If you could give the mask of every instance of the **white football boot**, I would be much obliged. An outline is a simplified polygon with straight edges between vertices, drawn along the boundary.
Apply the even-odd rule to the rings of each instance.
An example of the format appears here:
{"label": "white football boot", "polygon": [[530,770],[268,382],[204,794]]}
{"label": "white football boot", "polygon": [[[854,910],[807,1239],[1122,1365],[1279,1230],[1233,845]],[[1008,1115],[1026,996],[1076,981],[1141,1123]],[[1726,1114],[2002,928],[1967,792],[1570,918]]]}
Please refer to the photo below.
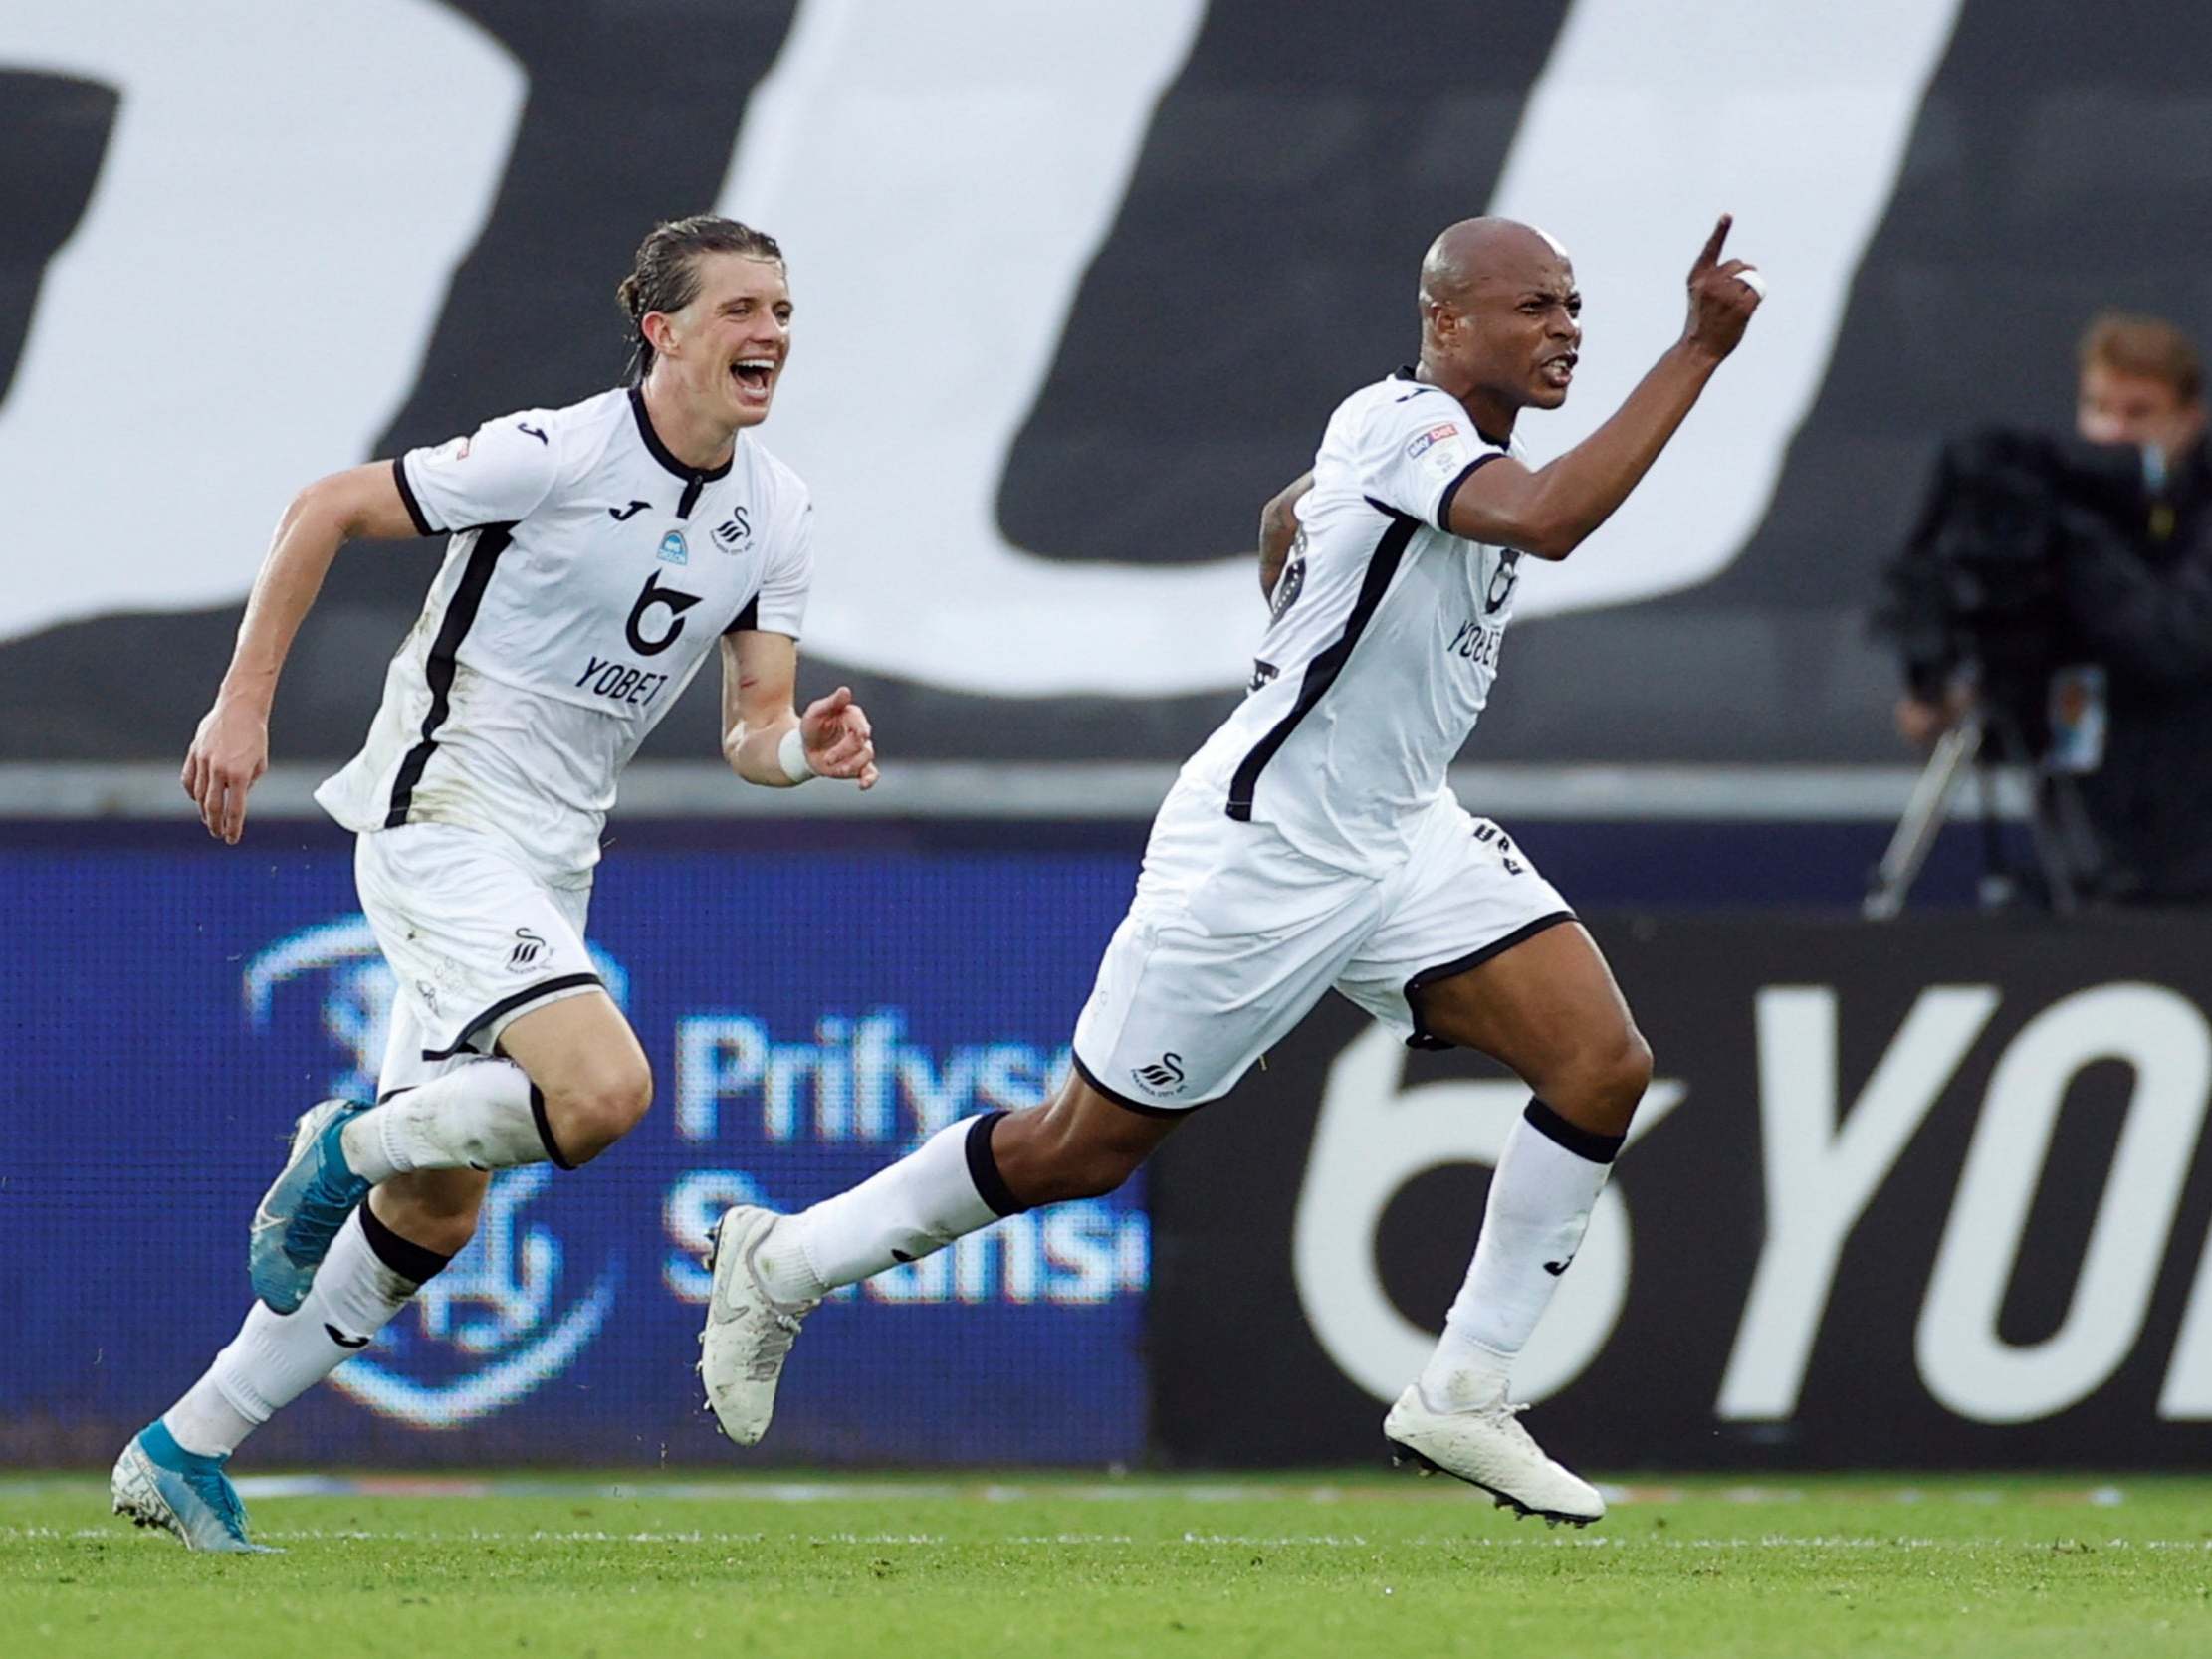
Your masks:
{"label": "white football boot", "polygon": [[770,1426],[779,1374],[805,1316],[820,1304],[813,1300],[790,1306],[774,1301],[759,1281],[753,1263],[763,1241],[781,1217],[767,1209],[743,1205],[730,1209],[710,1231],[711,1244],[705,1263],[713,1277],[698,1370],[705,1384],[708,1402],[726,1436],[741,1446],[758,1445]]}
{"label": "white football boot", "polygon": [[1512,1509],[1520,1516],[1539,1516],[1554,1525],[1564,1522],[1580,1527],[1604,1518],[1606,1505],[1596,1489],[1547,1456],[1517,1420],[1524,1406],[1509,1403],[1502,1382],[1492,1397],[1469,1409],[1438,1413],[1426,1405],[1417,1383],[1407,1388],[1385,1418],[1384,1432],[1392,1447],[1394,1465],[1414,1464],[1423,1475],[1441,1471],[1490,1493],[1499,1507]]}

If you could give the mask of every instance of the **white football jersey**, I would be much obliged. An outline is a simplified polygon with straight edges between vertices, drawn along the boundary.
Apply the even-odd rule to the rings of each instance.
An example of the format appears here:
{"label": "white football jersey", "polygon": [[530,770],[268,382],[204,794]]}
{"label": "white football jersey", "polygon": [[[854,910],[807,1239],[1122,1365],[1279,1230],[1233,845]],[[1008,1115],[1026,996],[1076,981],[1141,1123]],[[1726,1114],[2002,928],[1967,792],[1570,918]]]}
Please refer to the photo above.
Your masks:
{"label": "white football jersey", "polygon": [[798,637],[811,571],[810,502],[800,479],[743,431],[726,466],[705,472],[679,462],[653,431],[641,393],[614,389],[567,408],[511,414],[439,447],[411,450],[393,462],[398,488],[422,533],[451,532],[450,546],[420,616],[389,666],[382,702],[361,752],[318,789],[317,799],[344,826],[365,834],[422,820],[458,824],[507,837],[549,879],[590,869],[618,774],[727,632],[761,629]]}
{"label": "white football jersey", "polygon": [[1353,393],[1334,411],[1314,463],[1312,489],[1298,502],[1299,534],[1277,584],[1247,698],[1186,765],[1176,790],[1200,792],[1232,818],[1272,824],[1299,853],[1337,869],[1379,876],[1405,858],[1421,812],[1447,790],[1446,771],[1486,704],[1515,597],[1521,552],[1460,539],[1445,529],[1449,501],[1469,475],[1513,448],[1480,435],[1457,398],[1403,371]]}

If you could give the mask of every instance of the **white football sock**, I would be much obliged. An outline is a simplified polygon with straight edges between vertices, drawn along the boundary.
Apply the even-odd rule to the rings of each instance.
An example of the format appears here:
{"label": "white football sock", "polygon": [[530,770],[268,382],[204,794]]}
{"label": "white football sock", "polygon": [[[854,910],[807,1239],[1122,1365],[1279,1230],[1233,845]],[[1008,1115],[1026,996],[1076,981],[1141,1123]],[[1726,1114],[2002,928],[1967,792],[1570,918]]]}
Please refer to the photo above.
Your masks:
{"label": "white football sock", "polygon": [[468,1063],[431,1081],[398,1094],[347,1123],[341,1135],[346,1160],[355,1173],[373,1184],[410,1170],[453,1168],[493,1170],[552,1160],[562,1167],[569,1167],[553,1144],[541,1101],[523,1070],[507,1060],[489,1059]]}
{"label": "white football sock", "polygon": [[1006,1114],[996,1112],[956,1123],[937,1133],[912,1153],[851,1188],[777,1222],[763,1244],[753,1264],[763,1287],[777,1301],[792,1304],[818,1299],[832,1289],[866,1279],[898,1263],[919,1259],[1023,1207],[1006,1188],[989,1146],[992,1126]]}
{"label": "white football sock", "polygon": [[[290,1316],[281,1316],[256,1300],[236,1337],[216,1357],[205,1374],[163,1415],[163,1422],[182,1449],[201,1455],[225,1456],[258,1426],[367,1345],[446,1259],[398,1237],[368,1216],[365,1205],[350,1216],[331,1246],[302,1305]],[[369,1242],[369,1226],[376,1228],[383,1252]]]}
{"label": "white football sock", "polygon": [[1420,1378],[1421,1394],[1432,1410],[1465,1410],[1501,1394],[1512,1362],[1529,1339],[1580,1244],[1622,1139],[1600,1136],[1568,1123],[1540,1101],[1532,1101],[1524,1116],[1514,1123],[1492,1178],[1483,1223],[1471,1265],[1447,1315],[1444,1333]]}

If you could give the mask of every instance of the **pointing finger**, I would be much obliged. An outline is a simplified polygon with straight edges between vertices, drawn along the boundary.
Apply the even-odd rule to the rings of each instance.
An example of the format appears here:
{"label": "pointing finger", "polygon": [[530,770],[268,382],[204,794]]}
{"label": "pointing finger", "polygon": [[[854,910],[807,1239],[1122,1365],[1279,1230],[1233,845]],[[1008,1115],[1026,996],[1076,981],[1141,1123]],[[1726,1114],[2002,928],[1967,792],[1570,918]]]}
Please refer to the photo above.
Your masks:
{"label": "pointing finger", "polygon": [[1716,264],[1732,223],[1732,214],[1723,212],[1692,269],[1700,272]]}

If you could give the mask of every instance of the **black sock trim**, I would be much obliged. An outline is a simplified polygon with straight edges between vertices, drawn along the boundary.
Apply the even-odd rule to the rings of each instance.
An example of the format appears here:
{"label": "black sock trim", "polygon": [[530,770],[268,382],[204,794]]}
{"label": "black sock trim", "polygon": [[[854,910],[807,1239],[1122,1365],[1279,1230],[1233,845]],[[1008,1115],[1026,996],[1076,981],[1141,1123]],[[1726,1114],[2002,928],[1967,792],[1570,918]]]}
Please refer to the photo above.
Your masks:
{"label": "black sock trim", "polygon": [[1008,1115],[1001,1109],[982,1116],[972,1123],[964,1142],[968,1169],[980,1196],[1000,1217],[1023,1213],[1028,1207],[1014,1197],[1000,1173],[990,1145],[992,1133],[997,1121]]}
{"label": "black sock trim", "polygon": [[1532,1097],[1524,1113],[1525,1120],[1534,1129],[1570,1152],[1591,1162],[1609,1164],[1615,1161],[1626,1137],[1601,1135],[1571,1123],[1539,1099]]}
{"label": "black sock trim", "polygon": [[359,1210],[363,1232],[372,1251],[383,1264],[396,1274],[418,1286],[432,1278],[450,1263],[451,1258],[399,1236],[377,1217],[370,1205],[364,1202]]}
{"label": "black sock trim", "polygon": [[535,1127],[550,1160],[555,1167],[564,1171],[572,1170],[576,1167],[561,1153],[551,1127],[542,1091],[534,1083],[531,1088],[531,1108]]}

